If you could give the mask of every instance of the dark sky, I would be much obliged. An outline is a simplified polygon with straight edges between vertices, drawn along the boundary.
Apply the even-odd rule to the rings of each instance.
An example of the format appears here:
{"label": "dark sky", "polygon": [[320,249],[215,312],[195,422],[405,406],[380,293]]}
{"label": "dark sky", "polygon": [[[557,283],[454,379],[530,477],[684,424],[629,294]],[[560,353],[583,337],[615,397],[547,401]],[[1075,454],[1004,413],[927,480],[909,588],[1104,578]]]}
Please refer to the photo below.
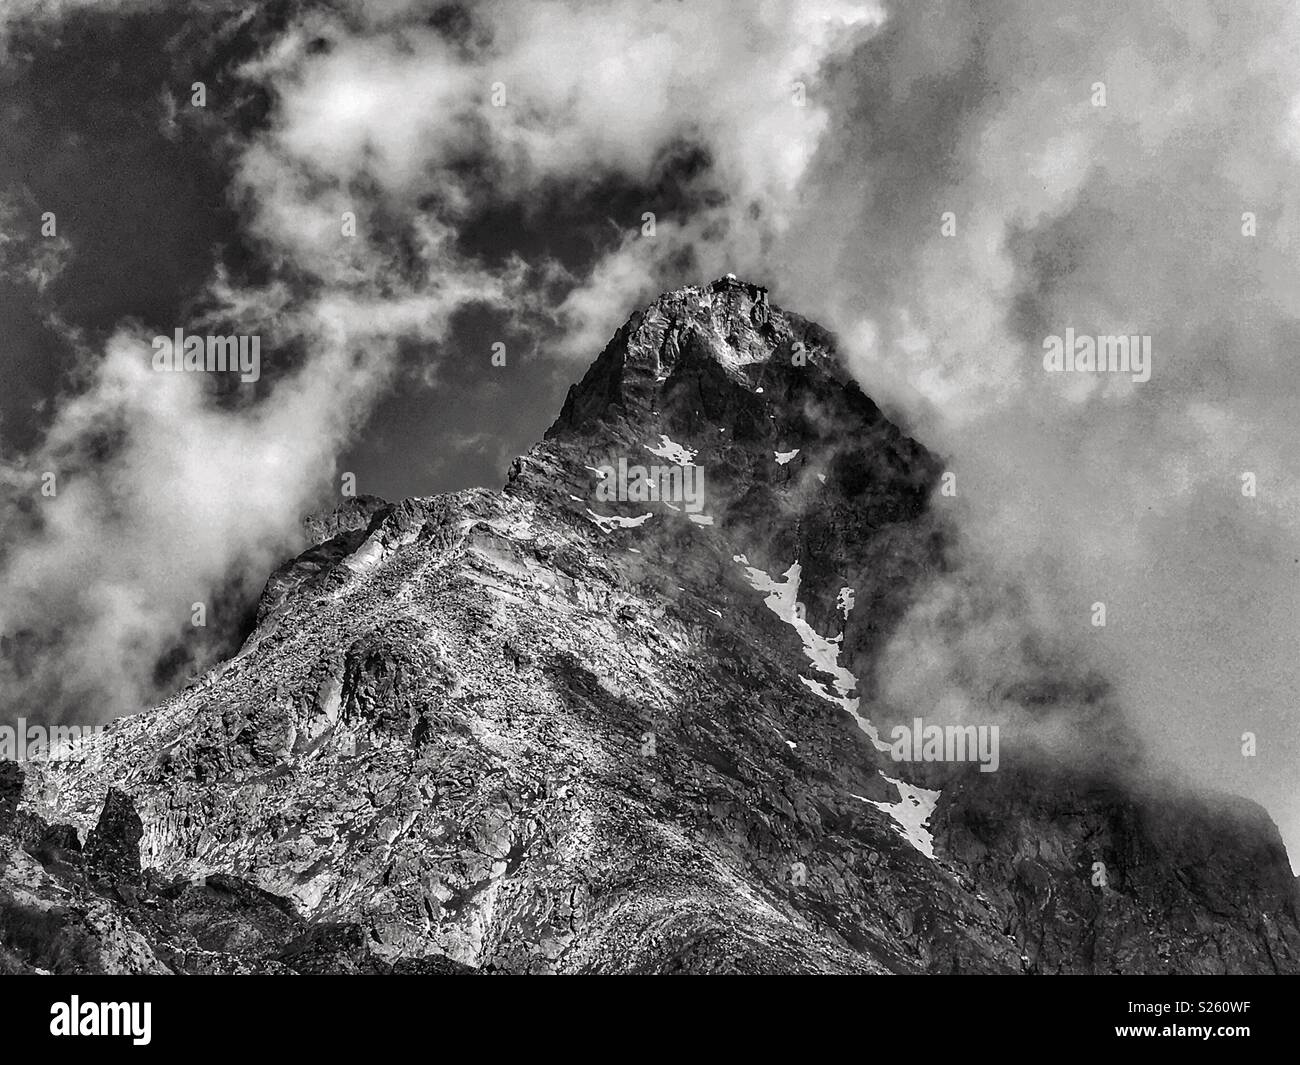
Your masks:
{"label": "dark sky", "polygon": [[[235,279],[258,282],[267,272],[256,242],[246,242],[238,206],[229,197],[231,139],[241,142],[264,125],[271,100],[241,84],[234,73],[283,24],[286,3],[262,4],[254,20],[234,28],[227,13],[175,7],[138,15],[77,9],[61,24],[32,23],[15,31],[0,77],[0,113],[6,150],[0,157],[0,186],[15,209],[7,229],[29,252],[38,239],[42,212],[55,211],[59,236],[70,245],[63,268],[44,289],[11,271],[0,279],[0,334],[9,339],[1,354],[6,387],[0,392],[0,444],[7,455],[29,449],[49,422],[54,394],[75,386],[73,335],[92,351],[124,320],[139,320],[147,330],[167,333],[190,319],[218,262]],[[584,363],[548,356],[553,326],[539,317],[526,330],[485,306],[459,310],[443,345],[405,343],[400,373],[339,459],[339,469],[357,473],[358,489],[392,498],[502,483],[510,459],[542,436]],[[577,279],[618,240],[620,219],[637,223],[646,202],[671,211],[690,199],[689,180],[702,167],[699,153],[677,144],[645,185],[608,175],[586,187],[546,184],[526,202],[489,203],[462,223],[457,244],[462,254],[496,268],[510,256],[560,264]],[[204,81],[210,97],[206,113],[186,106],[192,81]],[[507,343],[507,366],[491,366],[491,344]],[[545,291],[558,304],[568,286],[560,278]],[[166,122],[168,93],[178,102],[177,122]],[[265,358],[266,381],[275,379],[275,358]]]}

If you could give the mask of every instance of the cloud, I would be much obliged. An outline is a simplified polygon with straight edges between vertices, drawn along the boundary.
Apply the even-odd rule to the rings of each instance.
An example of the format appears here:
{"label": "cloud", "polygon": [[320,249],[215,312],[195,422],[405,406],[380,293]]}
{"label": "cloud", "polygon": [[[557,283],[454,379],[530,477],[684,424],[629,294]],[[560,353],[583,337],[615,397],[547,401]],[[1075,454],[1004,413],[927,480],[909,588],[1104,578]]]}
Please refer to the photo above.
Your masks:
{"label": "cloud", "polygon": [[[642,212],[622,222],[629,237],[605,255],[567,298],[560,315],[567,351],[590,353],[592,341],[615,330],[635,301],[659,292],[689,251],[700,266],[740,257],[757,264],[765,242],[788,225],[802,179],[830,119],[824,107],[806,101],[824,63],[879,22],[877,7],[839,0],[768,4],[742,17],[723,0],[689,5],[622,1],[596,4],[494,2],[475,6],[461,41],[411,18],[420,4],[351,5],[348,20],[308,17],[247,71],[276,90],[278,122],[246,156],[243,175],[255,207],[254,232],[266,232],[299,263],[335,264],[339,215],[355,207],[352,190],[364,187],[377,225],[393,215],[408,217],[431,204],[450,226],[495,200],[527,204],[540,189],[564,183],[574,198],[613,176],[648,184],[676,145],[699,145],[707,154],[708,173],[695,190],[706,204],[692,204],[684,218],[665,215],[650,201],[643,210],[657,213],[655,238],[635,245]],[[355,264],[359,276],[373,270],[374,263]]]}
{"label": "cloud", "polygon": [[22,221],[23,209],[39,217],[30,201],[20,205],[0,191],[0,281],[26,282],[41,297],[64,269],[72,250],[71,243],[65,238],[56,234],[41,236],[30,234],[24,235],[26,228]]}
{"label": "cloud", "polygon": [[[1103,668],[1145,746],[1202,782],[1257,797],[1278,817],[1294,851],[1300,836],[1292,773],[1300,753],[1300,720],[1294,706],[1300,545],[1294,417],[1300,381],[1288,364],[1297,337],[1296,144],[1300,26],[1290,5],[1029,3],[1010,0],[954,5],[922,1],[891,5],[885,27],[828,82],[833,118],[803,191],[803,212],[774,251],[782,299],[839,329],[866,390],[898,411],[957,473],[958,497],[934,501],[957,519],[956,572],[906,622],[882,675],[898,700],[935,699],[940,689],[970,695],[978,713],[992,676],[1070,671],[1066,653]],[[1149,334],[1154,346],[1152,379],[1044,373],[1043,340],[1070,327],[1083,334]],[[1010,626],[1004,612],[979,620],[989,589],[1015,585],[1036,607]],[[1034,636],[1057,648],[1046,662],[1016,663],[1015,649]],[[963,648],[986,639],[991,652],[976,670]],[[1258,733],[1259,757],[1242,758],[1242,733]],[[1107,606],[1106,627],[1091,624],[1095,601]],[[1245,473],[1257,475],[1258,496],[1242,494]],[[944,212],[955,215],[956,234],[942,235]]]}
{"label": "cloud", "polygon": [[[7,468],[7,480],[23,488],[21,498],[38,500],[26,535],[9,541],[0,574],[0,631],[30,640],[6,686],[10,699],[31,715],[100,720],[141,707],[160,694],[154,664],[169,650],[189,642],[197,655],[219,649],[242,624],[242,606],[299,538],[298,519],[325,495],[335,458],[393,369],[395,338],[414,332],[436,337],[464,291],[456,290],[441,305],[428,299],[394,301],[330,294],[279,318],[280,334],[308,341],[312,354],[296,371],[279,374],[268,394],[255,401],[217,403],[211,379],[200,373],[155,373],[149,336],[123,327],[92,365],[87,387],[61,405],[40,449]],[[191,625],[195,603],[203,603],[206,632]]]}
{"label": "cloud", "polygon": [[[624,3],[483,3],[461,13],[431,3],[350,3],[304,7],[237,72],[245,90],[264,92],[270,111],[251,132],[224,130],[243,235],[268,269],[255,283],[217,268],[184,322],[122,324],[102,351],[84,348],[76,385],[58,404],[43,443],[2,466],[10,524],[0,546],[0,631],[10,635],[7,686],[13,704],[36,715],[103,719],[145,705],[167,691],[155,663],[187,646],[196,660],[237,627],[236,609],[294,543],[300,515],[327,495],[338,456],[391,382],[409,346],[437,347],[459,309],[487,305],[557,337],[556,350],[593,355],[639,296],[680,267],[680,254],[723,263],[719,232],[754,247],[778,228],[829,118],[822,109],[794,105],[795,82],[813,78],[826,54],[872,23],[873,9],[832,0],[768,5],[742,18],[727,4]],[[579,282],[554,260],[481,262],[462,241],[466,222],[500,205],[530,206],[562,186],[578,201],[610,181],[651,185],[667,159],[687,144],[707,154],[708,186],[691,190],[712,204],[660,222],[649,266],[617,251]],[[254,333],[262,340],[263,381],[256,387],[230,387],[197,374],[154,374],[148,364],[150,331]],[[212,637],[189,626],[195,602],[208,603]],[[49,33],[80,3],[40,9]],[[43,472],[57,474],[57,495],[40,495]],[[150,5],[124,3],[101,10],[141,11]],[[210,134],[223,118],[217,109],[204,118]]]}
{"label": "cloud", "polygon": [[[37,511],[47,531],[10,547],[0,585],[9,623],[46,616],[89,633],[73,672],[103,669],[122,706],[148,696],[126,644],[163,649],[195,588],[251,579],[334,471],[335,456],[391,380],[405,342],[441,340],[457,308],[488,302],[552,338],[556,355],[591,357],[634,305],[661,290],[732,271],[770,285],[774,300],[835,328],[865,389],[950,461],[959,495],[934,501],[953,517],[952,576],[930,588],[901,628],[879,678],[886,699],[961,713],[1014,712],[1015,698],[1057,676],[1059,700],[1082,715],[1118,704],[1145,743],[1201,780],[1264,800],[1296,849],[1300,819],[1290,783],[1300,750],[1294,701],[1299,499],[1294,432],[1300,211],[1293,177],[1300,148],[1299,14],[1283,3],[1021,0],[767,3],[482,3],[461,9],[408,0],[302,7],[239,73],[270,102],[264,126],[234,144],[232,199],[272,278],[263,285],[213,276],[207,303],[276,339],[268,382],[235,400],[184,377],[162,381],[139,370],[139,333],[127,326],[87,369],[80,394],[62,405],[46,446],[3,474],[11,484],[76,455],[66,492]],[[648,193],[585,263],[479,257],[464,242],[468,225],[501,205],[537,212],[561,189],[570,203],[593,203],[611,180]],[[1042,341],[1065,331],[1152,336],[1152,380],[1044,373]],[[652,192],[668,158],[687,147],[700,159],[675,202],[661,205]],[[1259,758],[1241,758],[1242,732],[1259,734]],[[641,211],[656,212],[655,236],[640,234]],[[1092,625],[1094,602],[1107,604],[1107,626]],[[1242,474],[1256,475],[1258,495],[1242,495]],[[203,455],[223,455],[222,473],[207,471]]]}
{"label": "cloud", "polygon": [[[946,459],[957,476],[957,498],[935,497],[954,527],[950,575],[923,594],[879,668],[884,700],[896,709],[1032,725],[1036,741],[1078,757],[1126,760],[1101,719],[1119,709],[1141,747],[1203,784],[1256,797],[1278,818],[1294,852],[1300,842],[1292,769],[1300,758],[1300,721],[1290,696],[1300,679],[1292,647],[1300,618],[1300,494],[1293,424],[1300,382],[1288,362],[1297,337],[1297,196],[1292,178],[1300,146],[1300,75],[1291,59],[1300,41],[1300,16],[1286,4],[1078,5],[1007,0],[958,5],[921,1],[889,5],[879,33],[840,32],[807,84],[816,147],[786,182],[727,180],[711,169],[723,198],[667,225],[654,243],[625,236],[560,310],[584,344],[622,319],[617,307],[674,284],[730,270],[769,283],[774,300],[834,327],[866,391]],[[1154,348],[1152,380],[1044,373],[1043,340],[1068,328],[1092,335],[1150,335]],[[1241,756],[1246,732],[1260,741],[1256,759]],[[1092,624],[1097,602],[1107,605],[1106,627]],[[1247,473],[1262,486],[1254,497],[1242,494]],[[725,157],[728,141],[704,141]],[[765,209],[745,217],[751,196]]]}

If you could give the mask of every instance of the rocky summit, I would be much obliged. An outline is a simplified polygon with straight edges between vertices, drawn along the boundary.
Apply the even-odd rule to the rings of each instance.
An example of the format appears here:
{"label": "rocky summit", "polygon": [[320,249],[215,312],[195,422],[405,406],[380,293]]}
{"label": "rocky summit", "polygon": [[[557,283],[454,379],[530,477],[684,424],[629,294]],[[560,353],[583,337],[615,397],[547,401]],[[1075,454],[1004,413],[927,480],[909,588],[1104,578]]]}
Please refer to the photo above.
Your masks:
{"label": "rocky summit", "polygon": [[[1298,973],[1297,891],[1277,829],[1257,805],[1163,781],[1139,757],[1064,759],[1008,734],[995,771],[974,761],[896,762],[886,729],[898,716],[875,692],[874,665],[895,626],[944,567],[949,531],[935,499],[943,465],[858,388],[825,329],[770,304],[764,289],[729,277],[664,295],[624,324],[567,398],[545,440],[514,462],[505,488],[391,502],[360,496],[304,523],[309,546],[270,576],[243,648],[159,707],[121,719],[64,758],[0,764],[0,971],[147,973]],[[1123,721],[1105,697],[1085,697],[1069,727],[1100,750],[1126,750]],[[1050,717],[1061,690],[1050,676],[1021,700]]]}

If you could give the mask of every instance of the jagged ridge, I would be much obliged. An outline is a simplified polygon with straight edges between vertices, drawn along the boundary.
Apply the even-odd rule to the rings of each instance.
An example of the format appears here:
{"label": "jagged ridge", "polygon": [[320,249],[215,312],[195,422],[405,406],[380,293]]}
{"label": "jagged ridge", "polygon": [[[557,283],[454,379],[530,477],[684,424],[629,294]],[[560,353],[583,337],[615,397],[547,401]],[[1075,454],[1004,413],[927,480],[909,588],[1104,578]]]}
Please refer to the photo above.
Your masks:
{"label": "jagged ridge", "polygon": [[[1297,971],[1296,894],[1276,830],[1259,809],[1142,790],[1094,772],[1020,762],[990,775],[951,765],[904,778],[871,739],[873,655],[925,581],[943,565],[944,527],[927,504],[940,462],[892,423],[846,374],[829,333],[770,304],[763,288],[729,278],[664,295],[622,327],[568,398],[545,440],[515,462],[506,489],[402,501],[354,500],[307,528],[314,545],[269,579],[254,631],[239,654],[157,709],[115,722],[86,761],[29,766],[20,806],[0,793],[0,935],[8,967],[164,971],[510,971],[1016,972]],[[704,509],[692,515],[671,500],[598,500],[596,472],[619,459],[704,470]],[[66,930],[78,948],[50,958],[15,930],[32,912]],[[1099,854],[1112,872],[1104,888],[1089,878]]]}

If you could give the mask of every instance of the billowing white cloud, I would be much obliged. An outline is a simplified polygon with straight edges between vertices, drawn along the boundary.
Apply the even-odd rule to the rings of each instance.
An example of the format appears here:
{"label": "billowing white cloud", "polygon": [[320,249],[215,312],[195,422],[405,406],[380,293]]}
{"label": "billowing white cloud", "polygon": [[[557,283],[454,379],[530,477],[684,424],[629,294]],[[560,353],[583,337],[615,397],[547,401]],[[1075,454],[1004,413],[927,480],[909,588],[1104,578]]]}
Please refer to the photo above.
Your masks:
{"label": "billowing white cloud", "polygon": [[[823,60],[876,18],[873,8],[831,0],[766,4],[742,13],[727,4],[623,3],[480,3],[463,40],[429,28],[430,3],[371,2],[306,9],[240,71],[247,83],[267,90],[273,105],[265,128],[237,146],[231,199],[276,276],[267,288],[240,288],[218,271],[206,296],[217,309],[204,321],[174,324],[189,331],[259,333],[265,377],[260,391],[219,399],[202,375],[156,374],[148,366],[148,336],[127,322],[101,353],[87,353],[80,391],[59,407],[43,446],[3,467],[5,482],[38,501],[35,521],[11,525],[0,570],[0,632],[38,634],[25,681],[8,679],[29,700],[59,692],[47,712],[112,716],[155,698],[152,663],[188,631],[191,607],[234,585],[248,594],[293,544],[300,514],[328,494],[337,456],[392,378],[403,341],[441,341],[457,309],[477,303],[550,320],[565,332],[555,350],[590,358],[628,311],[669,273],[674,253],[698,245],[697,261],[723,264],[728,253],[713,234],[730,231],[754,250],[781,225],[829,118],[822,107],[796,105],[797,82],[813,83]],[[727,191],[726,203],[687,218],[661,218],[648,264],[629,254],[627,242],[576,288],[553,261],[485,268],[458,250],[460,225],[487,205],[529,202],[558,183],[580,193],[612,175],[633,184],[650,182],[665,156],[684,144],[707,152],[710,183]],[[58,495],[37,497],[40,472],[58,473]],[[558,281],[572,292],[557,306],[547,306],[542,294]],[[69,3],[43,10],[53,33],[59,16],[81,5]]]}
{"label": "billowing white cloud", "polygon": [[[571,329],[565,349],[587,355],[589,341],[618,327],[632,304],[666,284],[678,252],[690,247],[703,267],[740,258],[757,265],[773,234],[785,230],[830,117],[816,90],[822,68],[880,21],[878,7],[844,0],[768,3],[741,10],[723,0],[692,4],[622,1],[591,4],[490,2],[474,6],[473,44],[457,44],[410,17],[428,5],[355,3],[347,20],[308,17],[247,71],[275,88],[278,121],[246,154],[242,175],[256,213],[252,225],[300,263],[319,272],[344,270],[337,233],[342,212],[368,210],[410,216],[431,200],[447,225],[489,201],[528,203],[540,187],[560,182],[579,191],[613,174],[644,183],[673,146],[692,145],[707,151],[709,187],[721,191],[723,201],[679,219],[657,212],[655,237],[636,245],[642,215],[615,221],[630,235],[566,302],[562,319]],[[374,273],[375,263],[351,260],[359,277]],[[364,186],[368,202],[359,205],[350,190]]]}
{"label": "billowing white cloud", "polygon": [[[1300,149],[1300,15],[1286,2],[986,0],[976,3],[720,2],[477,3],[460,36],[434,32],[428,2],[357,2],[303,11],[244,71],[273,101],[266,128],[241,147],[232,197],[280,276],[268,292],[212,286],[233,315],[303,346],[303,361],[256,402],[220,406],[188,379],[161,382],[139,372],[129,329],[103,355],[83,396],[62,410],[50,442],[7,481],[67,454],[91,455],[108,427],[123,432],[119,451],[46,513],[50,531],[11,556],[0,589],[13,589],[8,615],[63,601],[91,635],[80,668],[93,671],[114,631],[132,632],[155,651],[193,587],[265,569],[265,553],[333,469],[334,456],[393,372],[393,353],[404,338],[437,339],[457,307],[480,300],[556,322],[566,331],[555,353],[591,357],[637,302],[662,289],[731,271],[769,283],[775,300],[836,328],[866,389],[951,460],[959,495],[935,500],[957,520],[956,575],[933,588],[904,624],[880,675],[887,699],[981,713],[988,690],[1059,668],[1074,676],[1101,665],[1142,738],[1199,778],[1265,800],[1296,849],[1300,824],[1291,781],[1300,750],[1295,708],[1299,481],[1294,440],[1298,209],[1294,172]],[[611,176],[650,186],[667,154],[686,145],[707,160],[680,212],[659,209],[652,239],[638,217],[609,219],[623,234],[552,307],[546,300],[565,273],[555,263],[512,261],[496,272],[466,260],[457,240],[464,221],[491,203],[533,206],[558,185],[576,196]],[[1065,331],[1152,336],[1151,381],[1044,373],[1042,339]],[[234,440],[251,459],[205,474],[198,455],[231,453]],[[1260,757],[1242,759],[1240,735],[1258,733]],[[190,543],[152,576],[148,559]],[[1090,624],[1096,601],[1107,604],[1106,628]],[[1258,478],[1256,497],[1240,492],[1246,472]],[[215,511],[253,513],[234,526]],[[1075,647],[1079,669],[1055,657]]]}
{"label": "billowing white cloud", "polygon": [[[959,494],[934,501],[958,517],[960,570],[906,622],[883,672],[887,690],[902,706],[957,691],[975,714],[989,714],[988,691],[1021,675],[1102,666],[1125,713],[1153,755],[1171,760],[1199,782],[1253,796],[1270,807],[1296,852],[1300,845],[1293,767],[1300,761],[1300,719],[1293,700],[1300,673],[1292,648],[1299,620],[1300,492],[1294,421],[1300,382],[1289,362],[1298,339],[1300,193],[1294,182],[1300,12],[1284,3],[1079,4],[997,0],[965,6],[920,0],[892,5],[885,27],[833,79],[834,119],[803,189],[804,210],[772,253],[782,298],[840,330],[866,390],[901,413],[922,439],[948,456]],[[1045,373],[1043,340],[1071,328],[1086,335],[1149,335],[1153,345],[1152,377]],[[1043,663],[1017,660],[1026,639],[1053,650]],[[1245,732],[1258,734],[1258,757],[1241,756]],[[1022,598],[996,602],[995,589],[1018,585]],[[1105,628],[1091,624],[1096,602],[1107,607]],[[1247,472],[1259,481],[1255,498],[1242,494]]]}

